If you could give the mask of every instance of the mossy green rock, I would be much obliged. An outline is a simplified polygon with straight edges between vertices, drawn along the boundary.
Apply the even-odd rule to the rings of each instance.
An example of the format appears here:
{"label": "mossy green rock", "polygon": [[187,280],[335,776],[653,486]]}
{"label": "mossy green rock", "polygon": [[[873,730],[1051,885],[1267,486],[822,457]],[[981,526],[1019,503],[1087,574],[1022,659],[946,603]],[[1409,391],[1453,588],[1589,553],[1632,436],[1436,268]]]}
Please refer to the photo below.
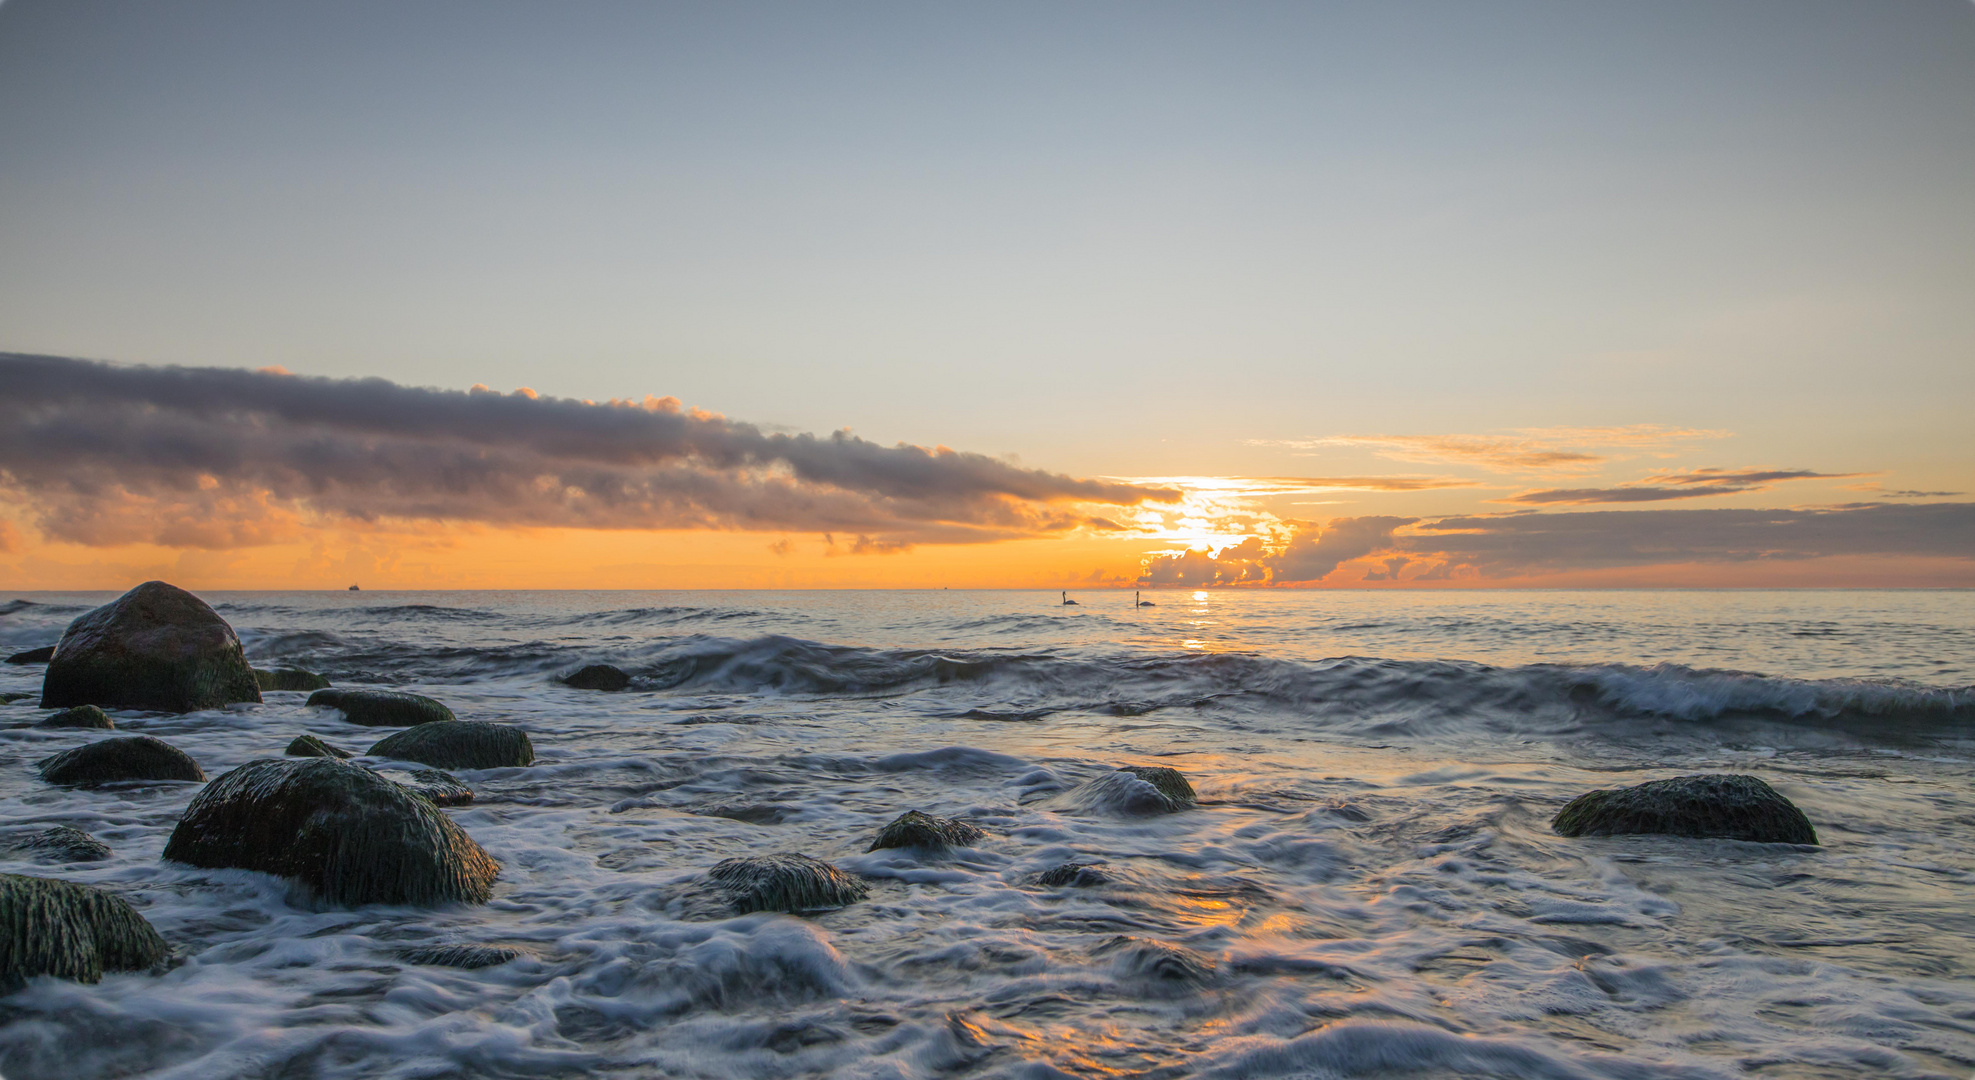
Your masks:
{"label": "mossy green rock", "polygon": [[307,706],[338,709],[353,724],[375,727],[407,727],[429,723],[451,721],[456,719],[449,707],[436,699],[406,692],[343,688],[329,688],[316,691],[306,701]]}
{"label": "mossy green rock", "polygon": [[124,781],[203,781],[206,777],[195,760],[174,746],[150,736],[126,736],[95,741],[50,757],[39,763],[40,775],[45,781],[59,785],[86,786]]}
{"label": "mossy green rock", "polygon": [[478,769],[527,766],[534,761],[532,744],[526,732],[517,727],[476,721],[457,721],[449,723],[420,725],[381,740],[367,751],[371,756],[414,762],[442,769]]}
{"label": "mossy green rock", "polygon": [[87,704],[123,709],[187,712],[242,702],[261,702],[260,691],[233,629],[197,596],[159,580],[141,584],[116,600],[76,618],[66,629],[44,676],[41,706],[52,709]]}
{"label": "mossy green rock", "polygon": [[1553,830],[1567,837],[1633,834],[1661,834],[1688,837],[1817,845],[1816,831],[1802,811],[1755,776],[1737,774],[1694,774],[1625,788],[1592,791],[1573,799],[1552,819]]}
{"label": "mossy green rock", "polygon": [[886,825],[868,851],[898,848],[915,848],[934,851],[973,844],[983,837],[983,831],[972,824],[916,811],[909,811]]}
{"label": "mossy green rock", "polygon": [[171,956],[167,943],[127,901],[102,890],[72,882],[0,873],[0,989],[16,990],[29,978],[46,974],[89,984],[99,982],[105,972],[149,970],[160,966]]}
{"label": "mossy green rock", "polygon": [[236,868],[273,874],[303,882],[331,902],[348,905],[377,903],[428,906],[451,902],[483,903],[489,898],[499,865],[455,823],[429,801],[361,766],[328,758],[255,760],[215,779],[190,803],[163,851],[166,859],[204,868]]}

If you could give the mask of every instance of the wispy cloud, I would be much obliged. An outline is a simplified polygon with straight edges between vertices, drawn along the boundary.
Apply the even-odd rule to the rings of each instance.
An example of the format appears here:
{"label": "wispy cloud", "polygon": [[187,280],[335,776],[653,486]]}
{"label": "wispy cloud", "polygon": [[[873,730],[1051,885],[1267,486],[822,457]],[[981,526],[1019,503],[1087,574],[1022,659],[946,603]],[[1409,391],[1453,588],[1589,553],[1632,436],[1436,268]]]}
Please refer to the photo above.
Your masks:
{"label": "wispy cloud", "polygon": [[1867,475],[1858,473],[1829,474],[1808,470],[1731,470],[1708,468],[1682,472],[1656,474],[1645,479],[1607,488],[1546,489],[1521,493],[1494,501],[1513,504],[1536,505],[1629,503],[1680,500],[1768,490],[1781,482],[1809,479],[1839,479]]}
{"label": "wispy cloud", "polygon": [[0,482],[50,537],[93,545],[145,540],[182,546],[239,546],[289,536],[310,518],[452,520],[596,528],[717,528],[840,532],[861,538],[852,550],[885,551],[907,543],[969,542],[1106,526],[1090,509],[1181,498],[1178,489],[1070,477],[942,447],[884,446],[841,431],[826,436],[776,433],[657,397],[600,404],[518,392],[452,391],[403,386],[379,379],[339,380],[219,368],[135,367],[51,357],[0,353]]}
{"label": "wispy cloud", "polygon": [[1402,492],[1482,486],[1477,481],[1445,476],[1388,475],[1382,476],[1296,477],[1192,476],[1146,477],[1111,477],[1107,479],[1139,486],[1179,489],[1183,491],[1241,498],[1254,498],[1339,491]]}
{"label": "wispy cloud", "polygon": [[1622,449],[1636,452],[1659,449],[1725,436],[1727,432],[1643,424],[1614,427],[1560,427],[1512,429],[1509,434],[1345,435],[1283,440],[1249,440],[1250,444],[1280,446],[1307,452],[1331,448],[1366,449],[1393,460],[1433,464],[1473,466],[1504,473],[1589,471],[1610,459],[1610,454],[1593,451]]}
{"label": "wispy cloud", "polygon": [[1904,489],[1888,489],[1878,482],[1868,484],[1845,485],[1845,490],[1867,493],[1881,498],[1912,499],[1945,498],[1963,496],[1966,492],[1956,491],[1935,491]]}

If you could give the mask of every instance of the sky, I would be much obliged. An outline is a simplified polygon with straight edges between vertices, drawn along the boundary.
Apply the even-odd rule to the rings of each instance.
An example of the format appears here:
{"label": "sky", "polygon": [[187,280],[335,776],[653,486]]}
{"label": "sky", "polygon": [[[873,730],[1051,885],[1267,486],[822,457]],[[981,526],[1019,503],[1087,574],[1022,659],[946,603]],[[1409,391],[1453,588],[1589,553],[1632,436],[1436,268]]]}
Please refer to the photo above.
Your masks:
{"label": "sky", "polygon": [[0,35],[0,588],[121,588],[153,576],[196,588],[1158,587],[1975,586],[1975,4],[1952,2],[1075,4],[141,3],[3,0]]}

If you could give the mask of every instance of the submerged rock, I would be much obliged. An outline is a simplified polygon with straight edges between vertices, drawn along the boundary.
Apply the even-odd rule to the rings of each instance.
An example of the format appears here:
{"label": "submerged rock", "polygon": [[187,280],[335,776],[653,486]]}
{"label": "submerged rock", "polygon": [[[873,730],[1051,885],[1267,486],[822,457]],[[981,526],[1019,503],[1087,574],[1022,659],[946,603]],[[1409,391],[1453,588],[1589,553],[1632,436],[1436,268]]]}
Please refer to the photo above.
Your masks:
{"label": "submerged rock", "polygon": [[241,702],[261,702],[259,690],[235,632],[214,610],[193,594],[159,580],[141,584],[115,601],[80,616],[65,630],[43,679],[42,706],[52,708],[89,704],[128,709],[187,712]]}
{"label": "submerged rock", "polygon": [[631,679],[630,675],[621,669],[609,664],[591,664],[557,680],[575,689],[607,691],[620,691],[629,687]]}
{"label": "submerged rock", "polygon": [[1170,813],[1192,808],[1196,805],[1195,793],[1186,778],[1176,770],[1168,767],[1126,766],[1090,781],[1071,794],[1072,801],[1086,809],[1118,814],[1147,815]]}
{"label": "submerged rock", "polygon": [[54,644],[15,653],[7,657],[4,662],[8,664],[22,665],[48,663],[52,658],[55,651]]}
{"label": "submerged rock", "polygon": [[1036,875],[1035,883],[1048,887],[1070,887],[1087,888],[1109,883],[1112,879],[1110,874],[1103,869],[1103,863],[1066,863],[1043,871]]}
{"label": "submerged rock", "polygon": [[458,943],[407,948],[399,951],[398,957],[408,963],[423,965],[448,967],[473,970],[500,965],[533,954],[528,950],[514,946]]}
{"label": "submerged rock", "polygon": [[868,886],[860,879],[828,863],[799,853],[731,858],[714,865],[708,876],[737,913],[767,911],[798,913],[838,909],[866,898]]}
{"label": "submerged rock", "polygon": [[270,670],[252,669],[259,688],[263,691],[312,691],[330,687],[330,682],[326,677],[301,669],[284,668]]}
{"label": "submerged rock", "polygon": [[438,768],[461,768],[476,769],[526,766],[534,761],[532,744],[526,732],[519,727],[474,721],[455,721],[450,723],[421,725],[385,738],[367,750],[368,755],[424,764]]}
{"label": "submerged rock", "polygon": [[311,734],[304,734],[298,736],[288,744],[284,752],[289,757],[318,757],[340,759],[348,759],[354,757],[353,753],[331,745]]}
{"label": "submerged rock", "polygon": [[407,727],[429,723],[456,720],[454,714],[444,703],[429,697],[404,692],[364,689],[330,688],[316,691],[306,700],[309,707],[324,707],[340,710],[349,722],[364,726]]}
{"label": "submerged rock", "polygon": [[332,902],[347,905],[378,903],[428,906],[448,902],[483,903],[489,898],[499,865],[442,811],[405,788],[358,765],[326,758],[256,760],[220,776],[194,799],[181,818],[164,851],[164,858],[203,868],[240,868],[299,880]]}
{"label": "submerged rock", "polygon": [[37,694],[30,692],[5,692],[0,694],[0,704],[12,704],[22,701],[27,701],[37,698]]}
{"label": "submerged rock", "polygon": [[1817,845],[1816,832],[1803,812],[1757,777],[1737,774],[1693,774],[1622,789],[1601,789],[1579,796],[1564,807],[1552,820],[1553,830],[1567,837],[1631,834],[1653,834]]}
{"label": "submerged rock", "polygon": [[114,721],[101,709],[93,705],[81,705],[54,713],[34,725],[39,728],[101,729],[115,729]]}
{"label": "submerged rock", "polygon": [[85,862],[98,861],[111,857],[112,851],[109,846],[86,832],[67,826],[56,826],[41,832],[13,838],[7,843],[14,850],[27,852],[44,861],[55,862]]}
{"label": "submerged rock", "polygon": [[969,823],[909,810],[887,825],[867,851],[894,848],[922,848],[932,850],[943,850],[949,847],[970,845],[984,837],[982,830]]}
{"label": "submerged rock", "polygon": [[38,763],[41,778],[53,784],[86,786],[122,781],[202,781],[206,778],[196,761],[174,746],[151,736],[128,736],[95,741],[55,755]]}
{"label": "submerged rock", "polygon": [[126,900],[102,890],[72,882],[0,873],[0,989],[19,989],[27,979],[44,974],[85,983],[98,983],[107,971],[142,971],[157,968],[169,960],[170,950],[163,938]]}
{"label": "submerged rock", "polygon": [[433,769],[421,769],[410,772],[410,781],[402,784],[420,797],[441,807],[471,804],[475,796],[471,788],[459,779],[445,772]]}
{"label": "submerged rock", "polygon": [[1190,990],[1211,982],[1215,974],[1215,965],[1210,959],[1190,949],[1162,941],[1120,934],[1092,951],[1094,956],[1109,957],[1115,975],[1146,987],[1172,992]]}

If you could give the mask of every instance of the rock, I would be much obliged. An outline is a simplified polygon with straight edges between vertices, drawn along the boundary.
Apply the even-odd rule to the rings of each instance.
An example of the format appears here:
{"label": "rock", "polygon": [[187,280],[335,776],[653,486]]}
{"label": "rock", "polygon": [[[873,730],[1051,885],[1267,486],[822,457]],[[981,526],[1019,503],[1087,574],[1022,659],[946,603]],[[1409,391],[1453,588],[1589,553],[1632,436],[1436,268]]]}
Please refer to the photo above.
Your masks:
{"label": "rock", "polygon": [[456,720],[453,712],[442,702],[426,696],[402,692],[364,689],[331,688],[316,691],[306,700],[309,707],[325,707],[341,710],[349,722],[364,726],[408,727],[428,723]]}
{"label": "rock", "polygon": [[42,706],[50,709],[92,703],[113,708],[187,712],[241,702],[261,702],[259,690],[234,630],[196,595],[155,580],[135,587],[117,600],[76,618],[63,634],[43,679]]}
{"label": "rock", "polygon": [[1071,794],[1072,801],[1086,809],[1110,813],[1132,815],[1149,815],[1176,812],[1194,807],[1196,803],[1194,791],[1183,775],[1176,770],[1167,767],[1127,766],[1092,780]]}
{"label": "rock", "polygon": [[475,721],[455,721],[450,723],[420,725],[381,740],[366,752],[372,756],[415,762],[438,768],[476,769],[527,766],[535,759],[527,733],[518,727]]}
{"label": "rock", "polygon": [[12,849],[30,853],[45,861],[56,862],[83,862],[98,861],[111,857],[112,851],[108,845],[81,830],[66,826],[56,826],[41,832],[11,839],[8,844]]}
{"label": "rock", "polygon": [[1801,811],[1756,776],[1729,774],[1696,774],[1645,783],[1629,788],[1596,790],[1573,799],[1552,819],[1553,830],[1567,837],[1631,834],[1652,834],[1817,845],[1815,829]]}
{"label": "rock", "polygon": [[5,692],[0,694],[0,703],[11,705],[17,702],[34,700],[39,695],[29,692]]}
{"label": "rock", "polygon": [[352,752],[330,745],[313,735],[303,734],[291,741],[284,751],[287,756],[298,757],[320,757],[340,759],[348,759],[355,756]]}
{"label": "rock", "polygon": [[737,913],[764,911],[795,913],[838,909],[865,898],[869,889],[862,880],[827,863],[799,853],[726,859],[713,867],[708,875]]}
{"label": "rock", "polygon": [[17,989],[29,978],[45,974],[89,984],[99,982],[106,971],[143,971],[161,967],[171,956],[167,943],[127,901],[103,890],[71,882],[0,873],[0,988]]}
{"label": "rock", "polygon": [[500,965],[533,954],[528,950],[514,946],[500,945],[468,944],[460,943],[408,948],[399,951],[398,956],[407,963],[458,968],[471,970]]}
{"label": "rock", "polygon": [[1035,878],[1037,884],[1048,887],[1091,887],[1109,883],[1112,877],[1102,869],[1102,864],[1090,863],[1066,863],[1041,872]]}
{"label": "rock", "polygon": [[150,736],[127,736],[100,740],[57,754],[38,763],[42,779],[53,784],[87,786],[122,781],[205,781],[205,776],[196,761],[174,746]]}
{"label": "rock", "polygon": [[1215,965],[1210,959],[1190,949],[1162,941],[1120,934],[1092,950],[1094,956],[1110,956],[1113,972],[1120,978],[1139,984],[1141,988],[1172,992],[1184,992],[1211,983],[1215,974]]}
{"label": "rock", "polygon": [[441,807],[471,804],[475,796],[471,788],[459,779],[442,771],[431,769],[421,769],[410,772],[410,783],[400,783],[415,794]]}
{"label": "rock", "polygon": [[331,685],[327,678],[306,670],[285,668],[272,670],[252,669],[259,689],[263,691],[312,691],[327,688]]}
{"label": "rock", "polygon": [[3,661],[8,664],[22,665],[48,663],[52,659],[56,646],[50,645],[11,654]]}
{"label": "rock", "polygon": [[573,688],[586,690],[619,691],[626,689],[631,681],[629,674],[613,665],[592,663],[568,675],[560,677],[558,681]]}
{"label": "rock", "polygon": [[93,705],[80,705],[52,714],[33,726],[40,728],[115,729],[114,721],[101,709]]}
{"label": "rock", "polygon": [[377,903],[428,906],[450,902],[483,903],[489,898],[499,865],[453,821],[425,799],[361,766],[327,758],[254,760],[217,778],[193,799],[168,841],[163,858],[203,868],[240,868],[299,880],[331,902],[346,905]]}
{"label": "rock", "polygon": [[914,811],[908,811],[887,825],[867,851],[894,848],[917,848],[940,850],[956,846],[968,846],[981,839],[985,834],[973,824]]}

